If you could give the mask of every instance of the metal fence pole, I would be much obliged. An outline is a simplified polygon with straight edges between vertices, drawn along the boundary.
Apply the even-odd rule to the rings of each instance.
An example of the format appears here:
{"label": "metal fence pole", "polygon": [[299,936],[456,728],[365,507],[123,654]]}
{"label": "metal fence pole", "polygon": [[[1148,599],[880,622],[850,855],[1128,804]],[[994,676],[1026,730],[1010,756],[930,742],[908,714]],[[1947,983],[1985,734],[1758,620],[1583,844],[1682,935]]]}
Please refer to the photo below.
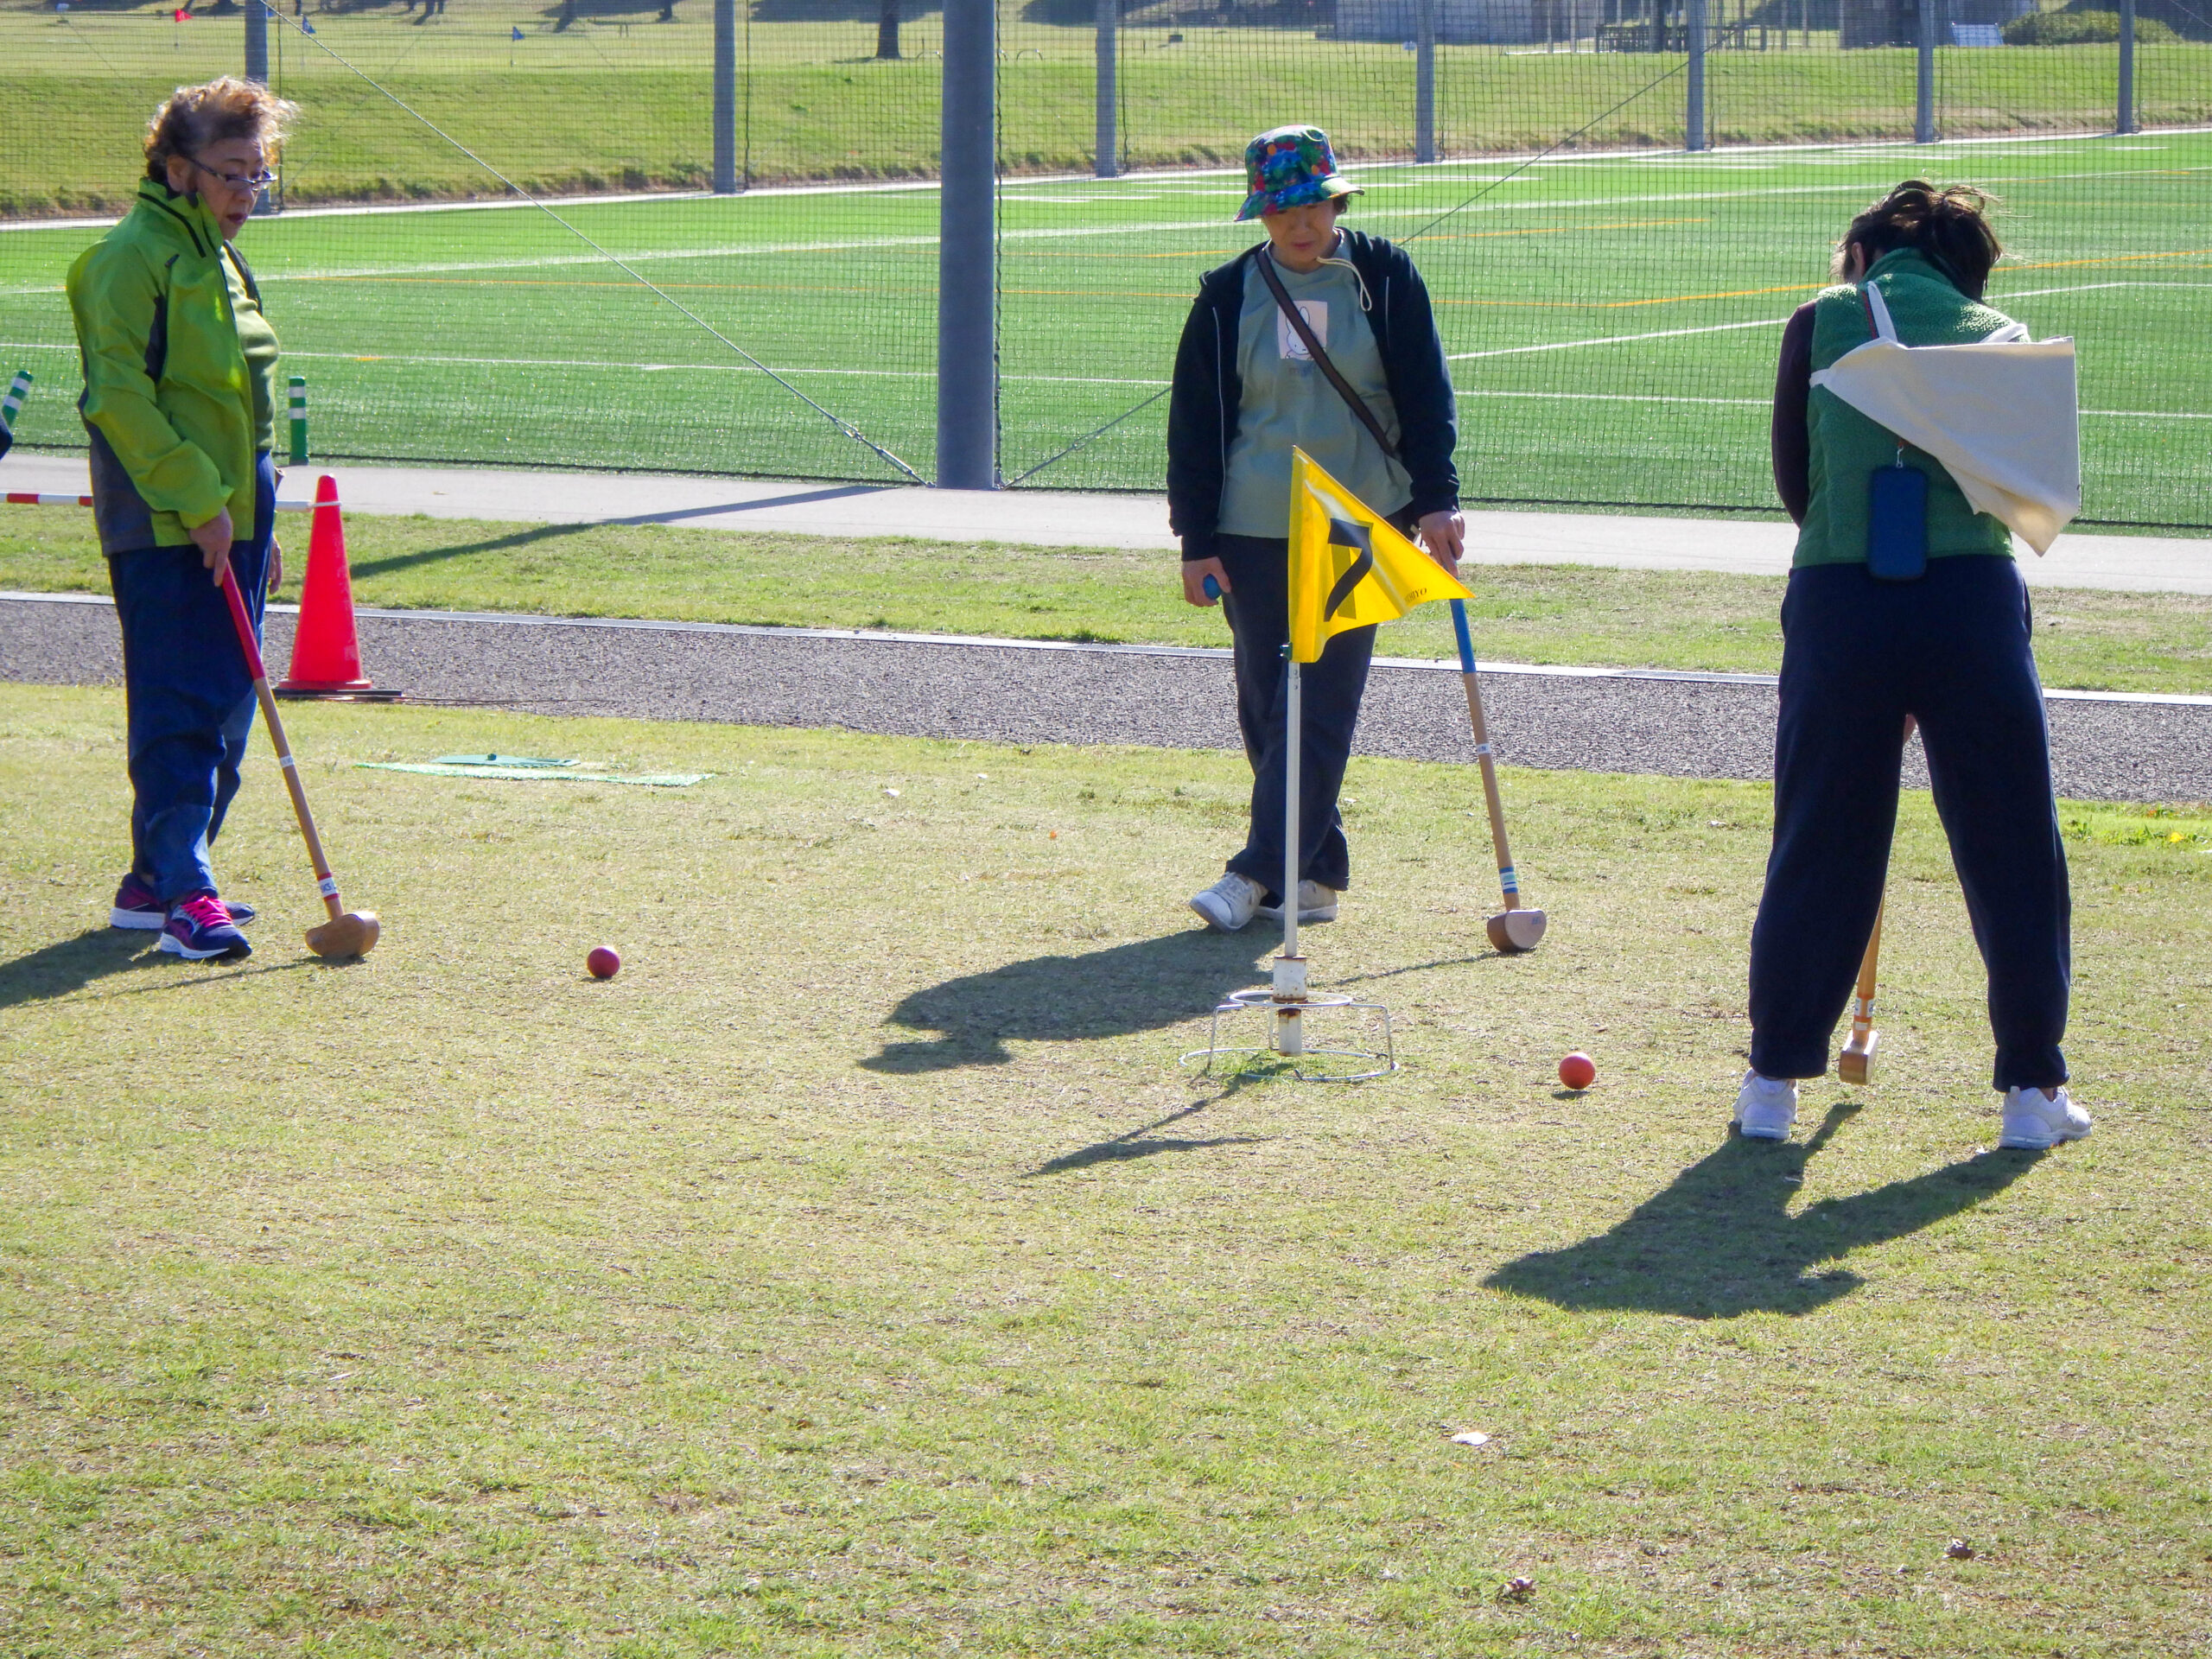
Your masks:
{"label": "metal fence pole", "polygon": [[1939,0],[1918,0],[1917,18],[1916,88],[1915,143],[1927,144],[1937,140],[1935,105],[1935,59]]}
{"label": "metal fence pole", "polygon": [[[245,0],[245,77],[248,81],[265,85],[269,82],[269,44],[268,36],[269,0]],[[282,198],[265,187],[257,192],[252,212],[257,216],[267,216],[281,212]]]}
{"label": "metal fence pole", "polygon": [[1436,39],[1435,0],[1416,0],[1416,78],[1414,117],[1416,162],[1434,162],[1438,158],[1435,132],[1435,58]]}
{"label": "metal fence pole", "polygon": [[2118,44],[2118,87],[2116,132],[2128,135],[2138,130],[2134,91],[2134,60],[2136,11],[2135,0],[2120,0],[2120,30]]}
{"label": "metal fence pole", "polygon": [[1118,140],[1116,126],[1116,82],[1119,0],[1097,0],[1096,13],[1096,71],[1095,177],[1111,179],[1118,175]]}
{"label": "metal fence pole", "polygon": [[1705,74],[1707,48],[1707,0],[1688,0],[1686,13],[1688,60],[1686,122],[1688,150],[1702,151],[1707,148]]}
{"label": "metal fence pole", "polygon": [[985,490],[996,488],[997,368],[995,355],[995,0],[945,0],[944,28],[938,367],[937,486]]}
{"label": "metal fence pole", "polygon": [[715,194],[734,194],[739,190],[735,113],[736,99],[735,0],[715,0],[714,12],[712,115],[713,137],[713,189]]}
{"label": "metal fence pole", "polygon": [[266,85],[269,79],[268,0],[247,0],[245,8],[245,78],[249,81]]}

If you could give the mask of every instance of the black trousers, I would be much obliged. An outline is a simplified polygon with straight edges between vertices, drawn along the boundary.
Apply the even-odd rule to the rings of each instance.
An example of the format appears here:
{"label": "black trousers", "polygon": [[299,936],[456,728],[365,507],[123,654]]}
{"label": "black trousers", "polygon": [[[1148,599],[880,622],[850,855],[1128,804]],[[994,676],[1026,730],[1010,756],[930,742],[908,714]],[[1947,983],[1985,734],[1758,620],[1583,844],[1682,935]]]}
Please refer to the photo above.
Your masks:
{"label": "black trousers", "polygon": [[[1239,724],[1254,776],[1247,843],[1226,865],[1266,887],[1272,899],[1280,900],[1284,872],[1287,611],[1287,540],[1222,535],[1215,550],[1229,576],[1230,590],[1223,601],[1233,638]],[[1375,630],[1371,626],[1330,639],[1318,662],[1301,666],[1300,877],[1340,891],[1349,885],[1351,861],[1337,805],[1374,649]]]}
{"label": "black trousers", "polygon": [[1932,790],[1987,975],[1996,1087],[2054,1087],[2068,1077],[2062,1049],[2070,984],[2070,894],[2050,776],[2044,705],[2031,652],[2029,595],[2013,560],[1999,555],[1934,558],[1918,582],[1878,582],[1861,564],[1810,567],[1792,572],[1784,602],[1773,843],[1751,948],[1751,1067],[1768,1077],[1821,1077],[1879,905],[1895,823],[1905,715],[1916,716],[1923,739]]}

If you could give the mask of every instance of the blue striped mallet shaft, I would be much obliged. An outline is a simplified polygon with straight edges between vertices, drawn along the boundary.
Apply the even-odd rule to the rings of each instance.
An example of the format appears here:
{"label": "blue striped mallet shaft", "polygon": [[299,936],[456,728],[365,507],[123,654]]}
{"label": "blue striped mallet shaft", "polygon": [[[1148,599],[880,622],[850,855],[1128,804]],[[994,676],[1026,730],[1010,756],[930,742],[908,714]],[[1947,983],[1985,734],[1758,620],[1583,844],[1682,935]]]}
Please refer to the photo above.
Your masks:
{"label": "blue striped mallet shaft", "polygon": [[1463,601],[1453,598],[1451,607],[1465,689],[1504,903],[1504,911],[1486,919],[1486,932],[1493,946],[1503,955],[1532,950],[1542,938],[1548,924],[1544,912],[1522,906],[1505,825],[1501,795],[1496,776],[1493,749],[1488,737],[1471,635]]}
{"label": "blue striped mallet shaft", "polygon": [[294,376],[289,379],[289,465],[306,465],[309,460],[308,433],[307,384],[304,377]]}

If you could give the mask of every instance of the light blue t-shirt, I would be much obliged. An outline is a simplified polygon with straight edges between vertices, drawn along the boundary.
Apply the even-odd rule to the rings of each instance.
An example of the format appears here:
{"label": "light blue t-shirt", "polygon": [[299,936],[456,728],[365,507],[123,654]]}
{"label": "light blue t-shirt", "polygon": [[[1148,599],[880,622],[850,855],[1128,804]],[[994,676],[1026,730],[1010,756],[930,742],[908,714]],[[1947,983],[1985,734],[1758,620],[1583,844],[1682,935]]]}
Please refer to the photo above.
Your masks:
{"label": "light blue t-shirt", "polygon": [[[1384,454],[1371,435],[1309,357],[1260,271],[1247,273],[1239,327],[1238,364],[1242,391],[1237,430],[1230,448],[1219,527],[1224,533],[1280,539],[1288,532],[1292,452],[1294,444],[1381,515],[1395,514],[1412,499],[1409,474]],[[1362,396],[1395,448],[1402,437],[1376,338],[1362,305],[1360,278],[1347,263],[1325,263],[1312,273],[1296,273],[1277,264],[1275,272],[1340,373]]]}

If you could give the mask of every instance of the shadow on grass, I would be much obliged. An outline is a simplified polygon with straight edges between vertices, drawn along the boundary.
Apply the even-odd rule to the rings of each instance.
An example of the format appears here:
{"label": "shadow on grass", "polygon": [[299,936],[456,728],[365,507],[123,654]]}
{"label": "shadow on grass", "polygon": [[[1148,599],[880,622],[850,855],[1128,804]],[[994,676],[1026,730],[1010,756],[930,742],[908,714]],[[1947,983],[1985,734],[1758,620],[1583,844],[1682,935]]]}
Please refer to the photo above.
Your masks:
{"label": "shadow on grass", "polygon": [[354,563],[350,572],[355,579],[392,574],[476,555],[512,550],[582,535],[606,528],[675,524],[689,519],[874,494],[888,486],[878,485],[851,485],[813,489],[777,496],[626,517],[594,523],[536,525],[491,538],[429,548]]}
{"label": "shadow on grass", "polygon": [[1253,1135],[1223,1136],[1203,1139],[1175,1138],[1149,1138],[1154,1131],[1185,1119],[1214,1103],[1214,1098],[1203,1100],[1117,1136],[1059,1155],[1027,1173],[1031,1177],[1069,1173],[1103,1163],[1128,1161],[1166,1152],[1194,1151],[1262,1142],[1273,1137]]}
{"label": "shadow on grass", "polygon": [[1808,1313],[1856,1289],[1864,1281],[1836,1263],[1853,1250],[1897,1239],[1973,1207],[2005,1189],[2041,1160],[2040,1153],[1999,1150],[1849,1198],[1822,1200],[1794,1215],[1788,1211],[1808,1164],[1859,1108],[1847,1103],[1833,1108],[1808,1142],[1777,1144],[1732,1137],[1605,1234],[1559,1250],[1533,1253],[1498,1268],[1485,1283],[1575,1311],[1634,1309],[1698,1319],[1732,1317],[1757,1312]]}
{"label": "shadow on grass", "polygon": [[1156,1029],[1207,1014],[1227,993],[1258,982],[1257,959],[1271,947],[1257,935],[1227,935],[1192,930],[1088,953],[1033,957],[985,973],[965,976],[913,992],[892,1010],[887,1023],[906,1030],[939,1032],[935,1039],[889,1043],[861,1065],[880,1073],[919,1073],[1007,1062],[1007,1040],[1076,1041]]}
{"label": "shadow on grass", "polygon": [[542,525],[484,540],[421,550],[414,552],[358,562],[351,565],[351,575],[356,581],[474,555],[512,550],[586,533],[596,526],[581,524]]}
{"label": "shadow on grass", "polygon": [[358,959],[326,961],[313,957],[251,963],[216,960],[192,962],[159,950],[157,933],[99,927],[0,964],[0,1009],[67,996],[113,976],[157,971],[135,984],[103,988],[100,999],[188,989],[246,976],[316,968],[340,969],[358,965]]}
{"label": "shadow on grass", "polygon": [[0,1009],[69,995],[100,979],[149,967],[160,962],[156,934],[101,926],[0,964]]}

